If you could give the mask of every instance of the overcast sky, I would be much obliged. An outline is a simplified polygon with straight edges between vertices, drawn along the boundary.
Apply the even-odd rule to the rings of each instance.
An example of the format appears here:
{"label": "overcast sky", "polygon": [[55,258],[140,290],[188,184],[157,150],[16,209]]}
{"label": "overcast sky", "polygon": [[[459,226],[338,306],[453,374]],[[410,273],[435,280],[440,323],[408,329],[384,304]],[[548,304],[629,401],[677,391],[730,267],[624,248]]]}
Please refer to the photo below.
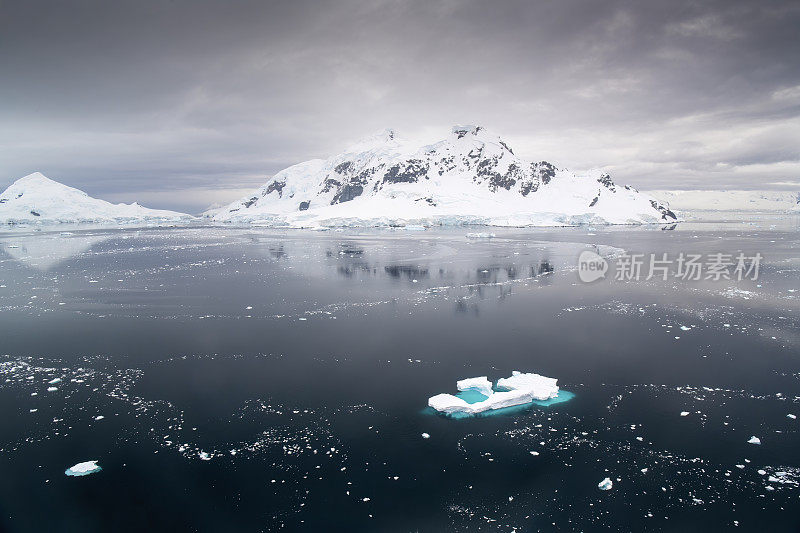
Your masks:
{"label": "overcast sky", "polygon": [[72,1],[0,0],[0,189],[34,170],[105,199],[196,211],[217,200],[225,203],[241,196],[280,169],[303,160],[334,155],[356,139],[390,126],[406,136],[434,140],[446,136],[454,123],[479,123],[503,137],[517,154],[531,160],[545,159],[577,171],[599,166],[611,171],[615,180],[641,188],[800,188],[800,3],[796,1],[570,1],[314,1]]}

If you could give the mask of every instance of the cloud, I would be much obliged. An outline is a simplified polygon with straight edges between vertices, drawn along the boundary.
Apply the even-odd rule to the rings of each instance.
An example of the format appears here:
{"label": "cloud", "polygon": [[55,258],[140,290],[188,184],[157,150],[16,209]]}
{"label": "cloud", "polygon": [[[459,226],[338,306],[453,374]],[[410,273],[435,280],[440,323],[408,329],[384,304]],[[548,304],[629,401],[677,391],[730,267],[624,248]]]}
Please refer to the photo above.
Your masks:
{"label": "cloud", "polygon": [[391,126],[412,137],[441,138],[456,123],[480,123],[503,135],[521,156],[579,169],[598,166],[613,170],[616,178],[642,188],[666,188],[676,182],[729,187],[797,179],[797,120],[800,114],[799,40],[800,12],[791,1],[756,4],[745,1],[642,3],[563,0],[556,3],[458,1],[293,2],[142,1],[53,3],[33,0],[6,3],[0,25],[1,56],[0,187],[35,169],[92,193],[132,202],[146,192],[163,207],[205,207],[211,190],[227,196],[263,182],[268,175],[299,161],[335,154],[360,136]]}

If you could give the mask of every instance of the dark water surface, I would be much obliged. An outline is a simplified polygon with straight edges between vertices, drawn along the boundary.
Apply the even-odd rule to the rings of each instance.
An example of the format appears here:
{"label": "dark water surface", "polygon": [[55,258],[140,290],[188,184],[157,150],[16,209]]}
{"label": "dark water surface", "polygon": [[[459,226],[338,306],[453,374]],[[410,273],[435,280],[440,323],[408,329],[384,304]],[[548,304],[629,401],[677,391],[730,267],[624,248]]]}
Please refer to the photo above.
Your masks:
{"label": "dark water surface", "polygon": [[[800,415],[800,237],[796,218],[751,224],[683,225],[675,229],[646,228],[492,229],[495,239],[467,239],[468,229],[315,232],[213,227],[34,231],[22,228],[0,234],[0,528],[4,531],[455,531],[625,530],[704,531],[714,530],[797,531],[800,526],[800,422],[786,415]],[[577,255],[587,248],[613,260],[624,250],[645,253],[760,253],[765,257],[758,281],[578,281]],[[502,416],[453,420],[426,413],[427,397],[455,390],[455,380],[474,376],[507,377],[514,369],[553,377],[576,397],[567,402]],[[104,470],[85,477],[65,477],[66,467],[96,459]],[[615,482],[605,493],[596,486],[606,476]],[[746,443],[752,435],[761,438],[761,446]]]}

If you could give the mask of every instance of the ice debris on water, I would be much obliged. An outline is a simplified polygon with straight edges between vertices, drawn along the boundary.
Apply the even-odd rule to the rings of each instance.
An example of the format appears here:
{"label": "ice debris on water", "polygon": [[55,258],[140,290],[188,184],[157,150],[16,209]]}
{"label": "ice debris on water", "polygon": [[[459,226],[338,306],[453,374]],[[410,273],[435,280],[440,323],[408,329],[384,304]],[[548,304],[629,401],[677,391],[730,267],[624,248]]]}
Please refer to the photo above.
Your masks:
{"label": "ice debris on water", "polygon": [[610,490],[613,486],[613,481],[609,478],[607,477],[604,479],[598,484],[598,488],[601,490],[606,491]]}
{"label": "ice debris on water", "polygon": [[751,437],[747,442],[750,444],[760,445],[761,443],[761,439],[755,436],[751,436]]}
{"label": "ice debris on water", "polygon": [[431,436],[427,433],[422,433],[421,435],[423,439],[429,439],[430,437]]}
{"label": "ice debris on water", "polygon": [[98,460],[91,460],[89,461],[81,462],[67,469],[65,472],[66,475],[75,477],[80,476],[84,476],[95,473],[103,469],[97,464]]}

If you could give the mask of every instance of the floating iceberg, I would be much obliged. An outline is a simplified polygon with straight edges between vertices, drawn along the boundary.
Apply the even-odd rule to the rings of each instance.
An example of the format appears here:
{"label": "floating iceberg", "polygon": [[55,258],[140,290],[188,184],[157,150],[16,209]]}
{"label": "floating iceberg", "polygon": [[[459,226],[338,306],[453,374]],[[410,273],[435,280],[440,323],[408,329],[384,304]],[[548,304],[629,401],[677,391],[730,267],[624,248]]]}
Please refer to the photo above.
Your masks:
{"label": "floating iceberg", "polygon": [[606,477],[598,484],[598,488],[601,490],[606,491],[610,490],[613,486],[613,482],[610,478]]}
{"label": "floating iceberg", "polygon": [[759,438],[755,436],[751,436],[751,437],[747,442],[750,444],[760,445],[761,444],[761,440]]}
{"label": "floating iceberg", "polygon": [[83,476],[93,474],[103,469],[97,464],[98,460],[92,460],[80,463],[79,463],[67,469],[64,473],[68,476]]}
{"label": "floating iceberg", "polygon": [[[524,405],[536,401],[551,401],[559,397],[559,389],[557,385],[557,379],[546,377],[533,373],[522,373],[514,370],[511,377],[499,379],[494,388],[486,376],[464,379],[457,382],[459,395],[439,394],[428,399],[428,406],[439,412],[451,416],[465,416],[476,415],[483,412]],[[572,398],[571,394],[564,391],[565,399]]]}

